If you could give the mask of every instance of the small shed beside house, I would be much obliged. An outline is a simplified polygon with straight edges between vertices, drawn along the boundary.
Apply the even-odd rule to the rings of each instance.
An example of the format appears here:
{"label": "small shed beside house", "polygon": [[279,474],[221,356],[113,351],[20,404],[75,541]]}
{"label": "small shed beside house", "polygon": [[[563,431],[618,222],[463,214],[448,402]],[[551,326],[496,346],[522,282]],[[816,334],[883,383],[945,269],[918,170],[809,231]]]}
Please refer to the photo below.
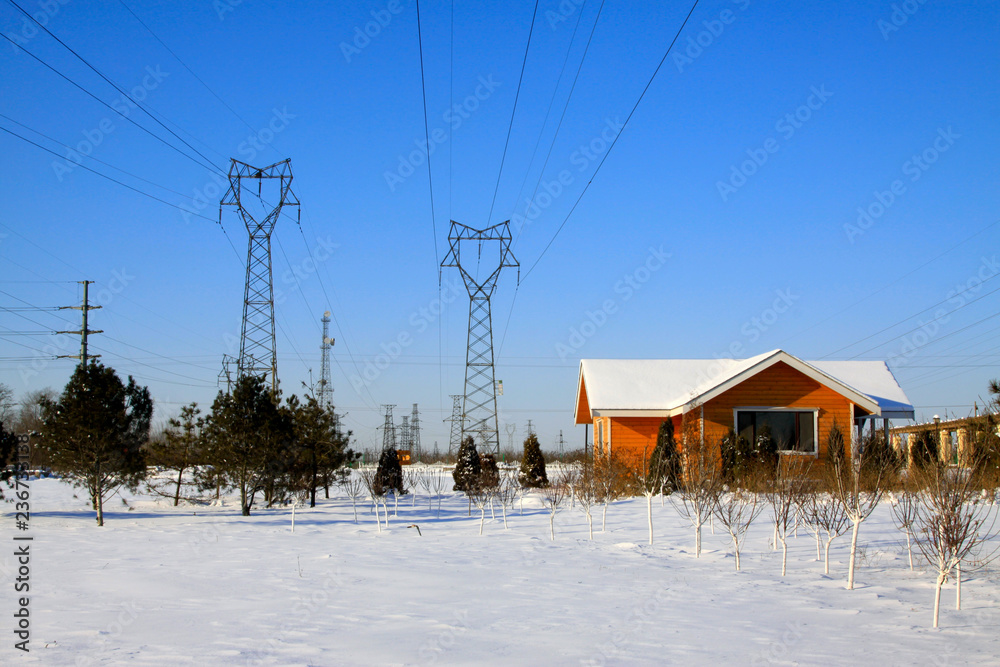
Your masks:
{"label": "small shed beside house", "polygon": [[616,453],[620,458],[641,461],[651,454],[661,422],[671,418],[680,443],[682,428],[695,429],[707,443],[718,443],[731,427],[752,440],[763,426],[768,424],[784,455],[810,456],[823,461],[826,455],[826,439],[832,424],[837,423],[849,443],[868,425],[888,429],[889,420],[914,419],[914,408],[884,361],[804,361],[779,349],[747,359],[660,359],[647,360],[581,359],[575,413],[575,423],[592,425],[594,454]]}

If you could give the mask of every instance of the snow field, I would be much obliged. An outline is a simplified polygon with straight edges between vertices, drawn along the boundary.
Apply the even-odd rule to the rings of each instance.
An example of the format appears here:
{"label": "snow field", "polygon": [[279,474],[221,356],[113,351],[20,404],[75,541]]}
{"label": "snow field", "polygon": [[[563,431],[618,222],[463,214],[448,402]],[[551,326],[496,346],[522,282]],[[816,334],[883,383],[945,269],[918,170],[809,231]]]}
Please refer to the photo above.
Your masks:
{"label": "snow field", "polygon": [[[1000,650],[997,572],[970,572],[963,586],[963,610],[954,610],[954,586],[944,588],[940,630],[931,630],[934,576],[925,567],[909,572],[902,535],[893,525],[887,503],[862,525],[856,590],[845,590],[849,536],[838,538],[831,550],[831,577],[823,576],[812,536],[803,528],[789,543],[788,575],[780,577],[781,552],[770,548],[771,529],[766,510],[747,536],[740,573],[735,571],[728,536],[705,527],[702,558],[693,557],[693,531],[670,504],[653,500],[655,543],[648,546],[644,497],[612,504],[605,534],[595,507],[595,540],[588,540],[585,514],[567,503],[556,517],[556,541],[549,540],[549,516],[537,495],[526,498],[523,516],[515,507],[505,532],[499,510],[479,536],[479,512],[460,494],[446,492],[439,516],[418,488],[415,506],[407,496],[380,534],[366,501],[355,525],[350,500],[341,494],[295,510],[295,531],[291,531],[291,508],[256,509],[251,517],[241,517],[237,501],[229,498],[223,506],[171,506],[169,501],[140,494],[108,503],[105,528],[98,528],[83,495],[56,479],[32,481],[31,653],[15,651],[9,629],[0,648],[0,664],[89,665],[420,665],[443,664],[526,665],[627,665],[996,664]],[[0,560],[5,619],[14,608],[10,548]],[[3,535],[12,534],[13,516],[6,512]]]}

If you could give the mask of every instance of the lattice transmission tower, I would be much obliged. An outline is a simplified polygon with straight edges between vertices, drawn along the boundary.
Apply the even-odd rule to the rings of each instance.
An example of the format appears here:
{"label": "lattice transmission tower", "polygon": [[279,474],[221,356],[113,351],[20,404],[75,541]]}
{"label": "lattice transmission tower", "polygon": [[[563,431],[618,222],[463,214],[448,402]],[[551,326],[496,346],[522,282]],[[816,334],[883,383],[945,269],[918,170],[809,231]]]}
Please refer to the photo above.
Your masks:
{"label": "lattice transmission tower", "polygon": [[453,401],[453,410],[450,418],[443,420],[451,423],[448,456],[456,454],[460,448],[463,430],[462,399],[462,395],[450,395]]}
{"label": "lattice transmission tower", "polygon": [[[467,431],[479,434],[481,451],[500,454],[497,418],[497,409],[491,310],[490,300],[503,268],[517,268],[519,282],[519,264],[511,252],[511,235],[508,221],[480,230],[452,221],[449,236],[450,248],[440,266],[458,268],[470,297],[470,307],[466,370],[462,417],[462,438]],[[475,246],[475,254],[462,256],[462,244]],[[484,245],[489,249],[495,249],[498,254],[484,253]],[[486,276],[480,278],[480,268]]]}
{"label": "lattice transmission tower", "polygon": [[[292,176],[289,159],[260,169],[232,158],[229,174],[230,187],[220,202],[220,225],[223,206],[234,206],[247,229],[249,237],[238,371],[239,377],[248,376],[264,377],[270,384],[273,394],[277,389],[277,361],[275,339],[273,284],[271,250],[271,233],[284,206],[300,206],[290,187]],[[264,181],[269,182],[268,193],[270,197],[274,182],[278,187],[278,202],[274,205],[264,202]],[[250,195],[244,198],[244,189]]]}
{"label": "lattice transmission tower", "polygon": [[421,458],[420,420],[418,409],[418,404],[414,402],[410,420],[410,430],[409,434],[410,442],[410,448],[412,452],[413,460],[420,462]]}
{"label": "lattice transmission tower", "polygon": [[322,320],[321,369],[317,392],[317,400],[321,408],[328,410],[332,408],[333,404],[333,390],[330,367],[330,349],[335,343],[334,339],[329,337],[330,311],[325,311]]}
{"label": "lattice transmission tower", "polygon": [[383,405],[385,412],[385,420],[383,426],[383,451],[390,448],[396,449],[396,429],[393,420],[392,410],[396,405]]}

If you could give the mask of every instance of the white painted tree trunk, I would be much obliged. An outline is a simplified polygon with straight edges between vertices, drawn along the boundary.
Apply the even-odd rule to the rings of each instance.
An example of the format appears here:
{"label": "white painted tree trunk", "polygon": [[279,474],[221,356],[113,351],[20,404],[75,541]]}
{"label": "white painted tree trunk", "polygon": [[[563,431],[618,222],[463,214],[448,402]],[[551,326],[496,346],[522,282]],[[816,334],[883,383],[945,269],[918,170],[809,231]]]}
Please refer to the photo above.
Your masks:
{"label": "white painted tree trunk", "polygon": [[695,553],[696,557],[700,557],[701,551],[702,536],[701,533],[703,522],[701,509],[699,505],[696,511],[695,540]]}
{"label": "white painted tree trunk", "polygon": [[782,577],[786,576],[787,554],[787,544],[785,538],[781,537],[780,539],[782,547],[782,570],[781,575]]}
{"label": "white painted tree trunk", "polygon": [[589,533],[589,539],[593,541],[593,520],[591,512],[589,508],[588,508],[586,513],[588,521]]}
{"label": "white painted tree trunk", "polygon": [[295,514],[297,503],[293,503],[292,507],[291,522],[291,532],[294,533],[295,525]]}
{"label": "white painted tree trunk", "polygon": [[956,610],[961,610],[961,595],[962,577],[961,564],[960,562],[956,564]]}
{"label": "white painted tree trunk", "polygon": [[739,542],[735,533],[730,533],[733,540],[735,557],[735,561],[736,571],[740,571],[741,567],[740,558],[740,551]]}
{"label": "white painted tree trunk", "polygon": [[605,503],[603,508],[602,523],[602,532],[606,532],[606,519],[608,507],[608,503]]}
{"label": "white painted tree trunk", "polygon": [[935,596],[933,616],[933,628],[939,628],[939,615],[941,591],[944,580],[944,574],[939,573],[937,579],[935,590]]}
{"label": "white painted tree trunk", "polygon": [[905,530],[907,541],[907,547],[909,563],[909,568],[911,572],[914,570],[913,557],[911,539],[911,534],[908,525]]}
{"label": "white painted tree trunk", "polygon": [[652,494],[647,494],[647,507],[648,529],[649,544],[653,546],[654,540],[653,526],[652,511]]}
{"label": "white painted tree trunk", "polygon": [[831,544],[834,538],[830,537],[826,540],[825,549],[825,555],[824,559],[825,563],[824,574],[829,575],[829,553]]}
{"label": "white painted tree trunk", "polygon": [[553,542],[554,540],[554,519],[555,513],[553,512],[551,513],[550,514],[550,538]]}
{"label": "white painted tree trunk", "polygon": [[481,520],[479,530],[479,535],[483,534],[484,525],[485,521],[485,505],[482,505],[480,509],[481,509]]}
{"label": "white painted tree trunk", "polygon": [[854,579],[857,543],[859,528],[861,521],[857,519],[852,518],[853,525],[852,532],[852,537],[850,553],[850,558],[847,590],[853,590],[854,586]]}

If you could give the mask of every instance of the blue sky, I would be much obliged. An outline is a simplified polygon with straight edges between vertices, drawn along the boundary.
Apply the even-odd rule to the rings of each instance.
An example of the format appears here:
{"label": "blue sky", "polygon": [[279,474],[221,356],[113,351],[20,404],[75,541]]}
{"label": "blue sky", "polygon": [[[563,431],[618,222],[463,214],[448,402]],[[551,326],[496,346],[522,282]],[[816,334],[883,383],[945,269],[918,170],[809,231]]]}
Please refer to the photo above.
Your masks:
{"label": "blue sky", "polygon": [[[502,425],[516,423],[519,442],[531,418],[545,448],[552,449],[561,429],[569,447],[581,445],[584,431],[571,420],[580,357],[678,358],[743,357],[780,347],[801,358],[885,358],[922,416],[969,413],[998,371],[998,261],[1000,253],[999,5],[989,2],[700,3],[624,129],[620,130],[690,8],[688,3],[620,2],[587,2],[540,0],[520,90],[518,81],[535,3],[425,3],[420,6],[433,181],[434,219],[422,145],[425,129],[415,2],[289,3],[53,2],[17,1],[61,39],[161,118],[173,137],[46,34],[34,31],[12,4],[0,4],[0,27],[7,36],[164,141],[153,138],[3,40],[0,44],[0,125],[56,152],[58,157],[0,131],[0,306],[46,308],[80,303],[79,279],[95,280],[92,346],[110,366],[151,386],[160,419],[192,401],[210,406],[223,353],[236,353],[241,320],[246,232],[230,210],[217,225],[221,178],[231,156],[261,166],[291,157],[303,223],[283,216],[273,237],[280,378],[286,394],[319,377],[320,315],[333,310],[335,400],[363,448],[375,442],[381,403],[395,403],[397,416],[420,403],[424,446],[446,445],[450,395],[462,392],[468,300],[454,268],[438,274],[451,219],[479,228],[513,218],[520,271],[506,270],[492,302]],[[2,311],[0,379],[17,393],[65,384],[74,362],[49,357],[78,352],[72,336],[10,334],[79,328],[78,311]],[[82,169],[88,166],[168,203],[159,202]],[[90,155],[78,157],[24,126]]]}

